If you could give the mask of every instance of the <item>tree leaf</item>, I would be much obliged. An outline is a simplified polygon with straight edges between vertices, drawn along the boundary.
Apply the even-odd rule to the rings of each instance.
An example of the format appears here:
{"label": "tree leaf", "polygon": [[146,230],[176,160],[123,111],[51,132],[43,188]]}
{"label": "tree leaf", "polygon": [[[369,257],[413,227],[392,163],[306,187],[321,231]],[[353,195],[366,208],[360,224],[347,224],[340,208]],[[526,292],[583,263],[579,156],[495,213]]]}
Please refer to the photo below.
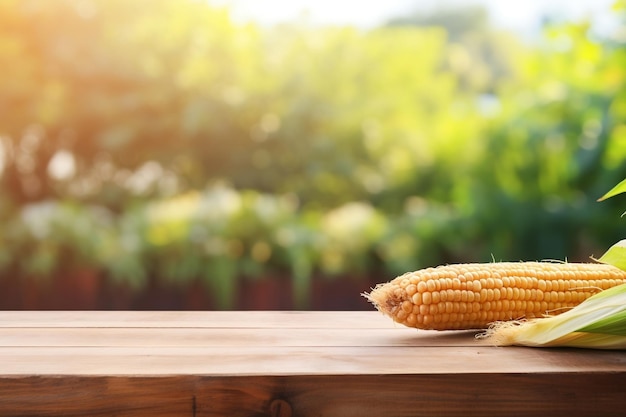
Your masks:
{"label": "tree leaf", "polygon": [[596,201],[602,201],[614,196],[618,194],[626,192],[626,179],[624,179],[618,184],[605,194]]}

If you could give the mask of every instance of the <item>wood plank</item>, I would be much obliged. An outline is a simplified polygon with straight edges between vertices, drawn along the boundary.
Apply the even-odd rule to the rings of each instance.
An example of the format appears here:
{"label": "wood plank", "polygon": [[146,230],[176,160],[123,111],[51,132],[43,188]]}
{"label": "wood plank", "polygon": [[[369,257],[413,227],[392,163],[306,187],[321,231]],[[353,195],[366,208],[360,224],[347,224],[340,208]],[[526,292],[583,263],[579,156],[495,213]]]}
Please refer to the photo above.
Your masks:
{"label": "wood plank", "polygon": [[399,375],[328,377],[290,378],[285,383],[289,385],[283,398],[290,404],[294,416],[322,416],[329,417],[352,416],[372,417],[377,416],[401,417],[418,416],[502,417],[531,416],[617,416],[626,414],[623,406],[624,384],[626,378],[610,374],[596,375],[574,374],[527,374]]}
{"label": "wood plank", "polygon": [[488,345],[484,341],[476,340],[474,331],[449,332],[421,331],[407,328],[401,329],[324,329],[316,328],[310,329],[294,328],[290,329],[262,328],[237,329],[211,328],[97,328],[12,328],[0,328],[0,347],[64,347],[138,347],[142,346],[181,347],[208,346],[219,347],[264,346],[308,346],[312,347],[331,346],[432,346],[471,346]]}
{"label": "wood plank", "polygon": [[431,415],[450,416],[621,415],[626,377],[625,352],[567,349],[495,348],[474,339],[474,332],[425,332],[398,326],[377,312],[117,312],[0,312],[0,415],[23,416],[263,416],[396,416]]}
{"label": "wood plank", "polygon": [[193,395],[195,381],[180,377],[160,378],[108,378],[44,377],[33,376],[24,378],[0,378],[0,415],[13,416],[39,416],[43,417],[70,416],[116,416],[120,417],[139,416],[164,417],[175,416],[193,416],[195,403]]}
{"label": "wood plank", "polygon": [[364,312],[306,311],[140,311],[0,311],[0,328],[57,327],[90,328],[111,327],[146,327],[165,328],[172,327],[225,328],[389,328],[404,328],[404,326],[396,324],[389,318],[376,311]]}
{"label": "wood plank", "polygon": [[224,375],[257,376],[321,375],[411,374],[416,375],[483,373],[497,374],[510,373],[580,373],[617,372],[626,373],[626,362],[623,352],[589,352],[571,349],[538,350],[529,348],[453,347],[397,347],[391,348],[379,347],[258,347],[251,346],[234,349],[226,347],[126,347],[122,348],[36,347],[10,347],[0,348],[0,376],[30,375],[126,376],[193,375],[218,376]]}
{"label": "wood plank", "polygon": [[[398,375],[254,377],[162,377],[158,378],[114,377],[37,377],[0,379],[0,415],[23,416],[154,416],[234,417],[257,416],[344,417],[348,416],[371,417],[377,416],[406,417],[419,415],[458,416],[467,417],[565,415],[569,417],[588,416],[623,416],[624,375],[613,374],[526,374]],[[283,413],[272,413],[273,404],[280,401]]]}

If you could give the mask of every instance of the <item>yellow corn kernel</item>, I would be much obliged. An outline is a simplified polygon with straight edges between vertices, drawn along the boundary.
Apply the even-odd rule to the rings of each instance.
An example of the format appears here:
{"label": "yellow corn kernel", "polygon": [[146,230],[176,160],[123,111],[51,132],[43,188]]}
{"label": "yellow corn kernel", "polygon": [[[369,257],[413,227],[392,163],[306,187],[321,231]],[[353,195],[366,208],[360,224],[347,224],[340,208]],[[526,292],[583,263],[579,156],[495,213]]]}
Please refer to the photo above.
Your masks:
{"label": "yellow corn kernel", "polygon": [[443,266],[407,273],[387,283],[380,284],[365,296],[382,312],[398,322],[410,327],[439,330],[487,328],[491,322],[560,314],[574,307],[595,293],[626,282],[626,272],[610,265],[595,263],[513,262],[463,264]]}

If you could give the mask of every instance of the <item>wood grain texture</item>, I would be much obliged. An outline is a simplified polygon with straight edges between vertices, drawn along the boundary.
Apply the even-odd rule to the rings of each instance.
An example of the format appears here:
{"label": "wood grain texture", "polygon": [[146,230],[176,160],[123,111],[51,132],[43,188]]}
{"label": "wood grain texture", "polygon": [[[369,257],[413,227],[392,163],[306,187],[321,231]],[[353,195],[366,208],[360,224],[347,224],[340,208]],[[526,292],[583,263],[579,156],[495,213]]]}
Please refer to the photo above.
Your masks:
{"label": "wood grain texture", "polygon": [[475,338],[475,332],[418,331],[399,326],[375,312],[30,312],[0,312],[0,416],[315,416],[399,416],[436,415],[441,416],[626,415],[623,399],[626,392],[626,352],[564,349],[494,348]]}
{"label": "wood grain texture", "polygon": [[616,416],[625,415],[623,404],[625,378],[609,374],[530,374],[501,374],[488,376],[484,374],[434,375],[293,376],[287,377],[74,377],[53,377],[5,378],[1,380],[0,399],[0,415],[23,416],[232,416],[273,416],[272,403],[278,400],[289,405],[290,412],[287,416],[313,417],[444,416]]}
{"label": "wood grain texture", "polygon": [[239,312],[225,311],[92,311],[85,312],[68,311],[0,311],[0,327],[45,327],[100,328],[121,327],[144,328],[150,327],[163,328],[171,327],[182,328],[194,327],[203,328],[333,328],[339,329],[348,328],[392,328],[405,329],[404,326],[393,324],[390,319],[375,311],[368,312],[300,311],[243,311]]}

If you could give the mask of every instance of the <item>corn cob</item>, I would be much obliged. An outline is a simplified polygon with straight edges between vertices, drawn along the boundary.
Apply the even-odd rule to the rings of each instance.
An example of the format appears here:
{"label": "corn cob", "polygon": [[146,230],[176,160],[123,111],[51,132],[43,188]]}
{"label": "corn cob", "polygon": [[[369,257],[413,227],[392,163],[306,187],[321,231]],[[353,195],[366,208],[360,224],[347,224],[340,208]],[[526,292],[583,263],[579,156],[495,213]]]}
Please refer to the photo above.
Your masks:
{"label": "corn cob", "polygon": [[574,307],[597,292],[626,282],[626,272],[610,265],[595,263],[513,262],[500,262],[485,264],[456,264],[424,269],[404,274],[387,283],[377,285],[370,293],[364,295],[377,309],[397,322],[409,327],[437,330],[468,329],[485,329],[493,322],[553,316]]}

